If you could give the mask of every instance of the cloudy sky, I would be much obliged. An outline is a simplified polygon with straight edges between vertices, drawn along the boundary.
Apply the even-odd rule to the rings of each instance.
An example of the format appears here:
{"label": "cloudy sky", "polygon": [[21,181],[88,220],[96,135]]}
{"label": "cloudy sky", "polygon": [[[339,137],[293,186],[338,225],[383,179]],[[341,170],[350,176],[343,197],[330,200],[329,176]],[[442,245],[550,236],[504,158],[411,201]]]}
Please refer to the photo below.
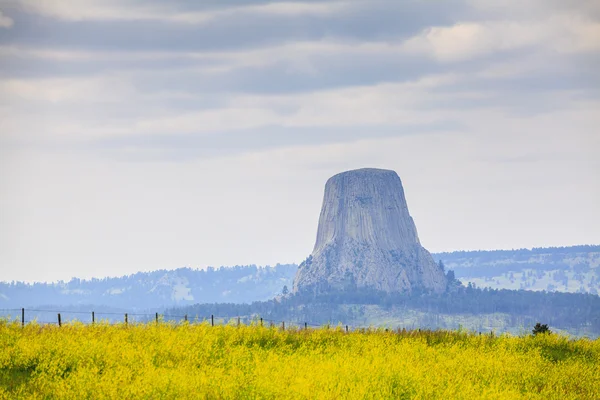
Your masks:
{"label": "cloudy sky", "polygon": [[326,178],[340,171],[364,167],[392,168],[400,175],[423,245],[431,251],[600,244],[600,2],[593,0],[381,0],[267,2],[258,0],[147,1],[85,0],[0,0],[0,280],[38,281],[121,275],[161,268],[300,262],[312,251]]}

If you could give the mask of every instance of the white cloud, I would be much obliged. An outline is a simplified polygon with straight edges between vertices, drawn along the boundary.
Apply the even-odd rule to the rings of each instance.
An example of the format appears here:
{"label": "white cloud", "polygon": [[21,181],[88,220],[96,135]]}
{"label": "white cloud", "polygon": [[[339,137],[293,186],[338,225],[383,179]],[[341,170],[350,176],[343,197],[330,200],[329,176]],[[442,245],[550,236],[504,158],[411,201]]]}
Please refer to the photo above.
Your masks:
{"label": "white cloud", "polygon": [[253,6],[248,6],[245,8],[238,8],[241,10],[249,9],[258,12],[262,12],[283,15],[300,15],[304,14],[315,15],[329,15],[345,7],[350,2],[336,1],[331,1],[319,3],[317,2],[291,2],[282,1],[278,2],[274,2]]}
{"label": "white cloud", "polygon": [[250,107],[225,107],[217,110],[203,110],[192,113],[185,113],[158,119],[149,118],[136,124],[134,129],[130,133],[148,134],[149,133],[173,133],[177,134],[194,133],[201,133],[206,132],[211,133],[230,130],[258,128],[272,124],[281,122],[281,116],[274,111],[268,108]]}
{"label": "white cloud", "polygon": [[588,20],[582,18],[574,17],[569,18],[565,17],[562,22],[564,25],[564,35],[556,37],[556,48],[561,51],[568,53],[569,52],[596,52],[600,51],[600,22]]}
{"label": "white cloud", "polygon": [[112,61],[116,62],[131,61],[158,60],[181,58],[186,58],[209,59],[219,53],[200,53],[168,51],[132,51],[118,50],[110,51],[78,49],[64,49],[48,48],[40,46],[6,45],[0,45],[0,59],[30,58],[46,60],[73,62],[80,61]]}
{"label": "white cloud", "polygon": [[261,14],[279,16],[289,16],[312,15],[321,16],[330,15],[341,10],[346,7],[349,3],[338,1],[331,1],[326,3],[298,2],[287,2],[275,2],[263,4],[224,8],[220,10],[201,12],[190,12],[186,13],[172,12],[160,18],[170,21],[192,23],[203,23],[212,20],[240,13],[253,14]]}
{"label": "white cloud", "polygon": [[155,6],[141,6],[133,7],[122,2],[111,0],[95,1],[97,0],[13,0],[11,3],[13,7],[29,12],[60,19],[67,20],[85,20],[94,19],[98,20],[109,19],[127,19],[132,18],[137,14],[136,19],[148,19],[156,16],[161,10]]}
{"label": "white cloud", "polygon": [[0,80],[0,93],[7,97],[38,102],[61,103],[88,102],[121,102],[132,96],[135,91],[130,82],[117,76],[108,75],[97,77],[61,78],[17,79]]}
{"label": "white cloud", "polygon": [[0,28],[5,28],[7,29],[12,27],[14,23],[14,22],[11,18],[7,16],[0,10]]}
{"label": "white cloud", "polygon": [[11,3],[26,11],[65,20],[150,20],[200,24],[218,18],[238,13],[282,15],[327,15],[342,9],[346,4],[339,1],[325,3],[299,2],[282,2],[234,7],[225,7],[221,9],[206,11],[192,11],[182,12],[167,3],[128,4],[122,1],[106,0],[12,0]]}
{"label": "white cloud", "polygon": [[[459,82],[463,77],[456,74],[427,75],[417,80],[401,83],[386,83],[364,86],[330,89],[298,94],[264,96],[240,95],[231,100],[236,107],[260,106],[269,109],[282,106],[295,111],[279,115],[279,121],[272,121],[288,127],[346,127],[386,125],[425,124],[433,122],[446,115],[441,113],[433,115],[428,111],[419,110],[419,105],[437,96],[432,90],[448,84]],[[456,94],[457,98],[470,94]]]}
{"label": "white cloud", "polygon": [[[7,112],[4,124],[4,136],[19,137],[43,136],[80,139],[138,135],[226,134],[230,131],[278,127],[285,128],[314,128],[351,129],[370,126],[376,136],[378,127],[395,127],[406,130],[408,126],[428,128],[432,125],[454,121],[464,123],[469,120],[471,110],[446,106],[463,102],[470,103],[487,100],[487,106],[478,106],[478,112],[488,109],[507,109],[517,107],[512,101],[505,104],[489,104],[495,93],[478,90],[474,87],[461,90],[440,90],[449,85],[472,84],[479,79],[494,79],[514,76],[524,66],[501,65],[470,74],[449,73],[426,75],[413,81],[318,90],[313,92],[270,95],[254,95],[231,93],[224,96],[221,106],[182,111],[169,105],[170,101],[184,98],[201,100],[204,94],[184,94],[164,92],[146,93],[135,86],[127,74],[74,78],[0,81],[0,93],[3,97],[15,99],[12,112]],[[548,92],[543,94],[543,101],[547,104],[553,103],[558,108],[571,104],[579,94],[561,90],[555,97]],[[542,103],[534,92],[529,97],[533,103]],[[32,111],[23,112],[25,104],[28,110],[36,110],[37,118],[32,118]]]}
{"label": "white cloud", "polygon": [[[169,100],[179,98],[177,93],[164,92],[149,94],[137,89],[127,74],[108,74],[103,76],[70,78],[22,79],[0,80],[0,95],[6,98],[12,98],[15,112],[9,113],[5,123],[5,136],[19,137],[23,135],[70,136],[80,138],[140,134],[160,134],[209,133],[274,126],[291,127],[347,127],[371,125],[410,124],[424,124],[436,121],[427,111],[418,111],[418,105],[436,96],[430,90],[465,79],[457,74],[430,75],[411,82],[401,83],[389,83],[367,86],[320,90],[308,93],[295,93],[279,95],[254,95],[230,94],[222,107],[184,111],[169,107]],[[128,118],[114,117],[105,111],[108,104],[127,108],[134,107],[135,115]],[[30,118],[32,111],[20,112],[24,105],[28,105],[44,116],[44,123],[40,125]],[[456,94],[456,98],[471,95],[467,94]]]}
{"label": "white cloud", "polygon": [[525,1],[519,0],[466,0],[466,3],[474,9],[478,11],[477,15],[481,17],[494,19],[531,20],[532,18],[543,19],[555,15],[562,15],[577,12],[581,15],[588,16],[591,18],[596,18],[600,17],[600,3],[595,0],[529,0]]}
{"label": "white cloud", "polygon": [[[395,54],[400,59],[403,51],[401,41],[386,42],[349,40],[339,40],[328,38],[314,41],[298,41],[250,49],[231,50],[191,51],[184,50],[160,51],[113,51],[78,49],[55,49],[38,46],[8,45],[0,45],[0,60],[8,62],[23,59],[61,61],[69,63],[97,61],[118,63],[147,61],[165,63],[170,61],[175,63],[184,60],[189,61],[182,67],[171,66],[164,74],[171,75],[175,73],[195,73],[218,74],[233,73],[237,70],[245,68],[259,68],[278,65],[293,73],[297,72],[316,75],[320,72],[316,65],[325,58],[347,57],[365,58]],[[151,73],[161,75],[158,70]]]}
{"label": "white cloud", "polygon": [[524,21],[513,21],[509,20],[501,21],[466,22],[447,27],[432,27],[427,29],[420,34],[407,40],[403,45],[403,49],[409,53],[418,54],[428,54],[440,61],[445,62],[459,61],[497,52],[531,47],[532,51],[548,50],[563,52],[587,52],[600,50],[600,23],[578,15],[568,15],[553,16],[542,22],[534,20]]}

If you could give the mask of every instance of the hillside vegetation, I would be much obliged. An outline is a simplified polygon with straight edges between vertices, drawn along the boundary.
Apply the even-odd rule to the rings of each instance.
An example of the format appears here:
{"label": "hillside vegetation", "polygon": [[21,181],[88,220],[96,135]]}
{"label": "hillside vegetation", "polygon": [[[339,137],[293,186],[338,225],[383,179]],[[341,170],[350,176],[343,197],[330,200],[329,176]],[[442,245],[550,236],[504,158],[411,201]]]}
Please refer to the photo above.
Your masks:
{"label": "hillside vegetation", "polygon": [[[64,307],[74,310],[89,310],[92,304],[96,311],[135,310],[158,311],[166,307],[181,306],[203,303],[248,303],[268,300],[281,293],[285,286],[291,290],[298,266],[294,264],[278,264],[274,266],[259,267],[254,265],[200,269],[184,268],[143,272],[125,276],[86,280],[74,278],[67,282],[42,283],[0,282],[0,309],[43,306],[48,305]],[[462,251],[432,254],[434,260],[444,262],[446,271],[453,270],[456,276],[466,285],[470,282],[481,288],[539,290],[598,294],[600,290],[600,246],[587,246],[487,251]]]}
{"label": "hillside vegetation", "polygon": [[42,283],[0,282],[0,308],[18,308],[44,305],[65,306],[78,309],[77,305],[84,305],[83,309],[89,309],[90,304],[105,307],[107,311],[117,309],[130,310],[152,310],[174,305],[214,302],[228,302],[239,303],[268,300],[281,291],[284,285],[290,286],[297,269],[297,265],[279,265],[260,267],[253,265],[201,269],[181,268],[173,270],[160,270],[149,272],[140,272],[125,276],[86,280],[74,278],[67,282]]}
{"label": "hillside vegetation", "polygon": [[483,335],[458,331],[358,331],[347,333],[342,329],[286,330],[256,326],[212,326],[206,323],[114,325],[103,324],[89,325],[74,323],[60,327],[29,324],[22,328],[19,324],[3,321],[0,327],[0,398],[55,398],[60,399],[101,398],[264,398],[269,399],[292,398],[428,399],[432,398],[555,399],[597,399],[600,382],[600,340],[572,340],[553,334],[520,337]]}
{"label": "hillside vegetation", "polygon": [[465,283],[470,282],[479,287],[487,287],[495,289],[502,289],[570,292],[600,294],[600,246],[583,245],[581,246],[508,250],[480,251],[460,251],[434,254],[435,260],[442,260],[448,270],[453,270],[457,278]]}
{"label": "hillside vegetation", "polygon": [[371,289],[358,288],[350,283],[347,288],[339,289],[323,286],[321,292],[309,290],[287,295],[265,302],[255,302],[251,304],[201,304],[164,310],[166,315],[186,315],[204,318],[214,315],[232,318],[238,316],[249,318],[257,315],[277,321],[294,321],[301,324],[305,322],[318,324],[337,323],[359,326],[372,325],[397,328],[456,329],[460,326],[482,332],[488,331],[519,333],[526,327],[542,320],[553,328],[575,336],[600,337],[600,296],[588,294],[485,289],[474,288],[471,284],[465,286],[450,286],[448,292],[440,295],[414,292],[410,294],[387,293]]}

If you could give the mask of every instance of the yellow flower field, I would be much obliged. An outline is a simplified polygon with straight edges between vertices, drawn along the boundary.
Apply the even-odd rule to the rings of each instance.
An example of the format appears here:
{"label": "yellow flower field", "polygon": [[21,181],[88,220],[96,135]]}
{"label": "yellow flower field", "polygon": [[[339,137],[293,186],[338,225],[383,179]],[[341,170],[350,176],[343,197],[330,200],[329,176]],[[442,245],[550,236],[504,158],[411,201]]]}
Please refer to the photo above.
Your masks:
{"label": "yellow flower field", "polygon": [[211,326],[207,324],[158,324],[112,325],[100,323],[95,325],[72,323],[60,327],[29,324],[23,328],[17,323],[0,321],[0,398],[73,399],[133,398],[302,399],[306,398],[329,399],[479,399],[600,399],[600,340],[572,340],[556,335],[544,335],[521,337],[480,335],[466,332],[428,331],[397,332],[375,331],[345,333],[342,329],[288,330],[256,326]]}

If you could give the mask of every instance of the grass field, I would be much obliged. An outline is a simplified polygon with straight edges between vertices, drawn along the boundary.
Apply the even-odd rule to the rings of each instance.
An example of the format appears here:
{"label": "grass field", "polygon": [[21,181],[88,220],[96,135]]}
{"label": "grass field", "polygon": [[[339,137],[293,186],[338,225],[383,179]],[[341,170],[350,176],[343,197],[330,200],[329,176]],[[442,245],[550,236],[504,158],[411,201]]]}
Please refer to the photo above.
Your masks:
{"label": "grass field", "polygon": [[235,398],[404,399],[480,399],[600,399],[600,340],[570,339],[556,335],[525,336],[521,337],[481,335],[465,332],[437,331],[374,331],[346,333],[340,329],[321,329],[302,331],[252,326],[212,326],[208,324],[88,325],[73,323],[60,327],[29,324],[23,328],[17,323],[0,321],[0,398],[66,398],[71,399],[100,398]]}

